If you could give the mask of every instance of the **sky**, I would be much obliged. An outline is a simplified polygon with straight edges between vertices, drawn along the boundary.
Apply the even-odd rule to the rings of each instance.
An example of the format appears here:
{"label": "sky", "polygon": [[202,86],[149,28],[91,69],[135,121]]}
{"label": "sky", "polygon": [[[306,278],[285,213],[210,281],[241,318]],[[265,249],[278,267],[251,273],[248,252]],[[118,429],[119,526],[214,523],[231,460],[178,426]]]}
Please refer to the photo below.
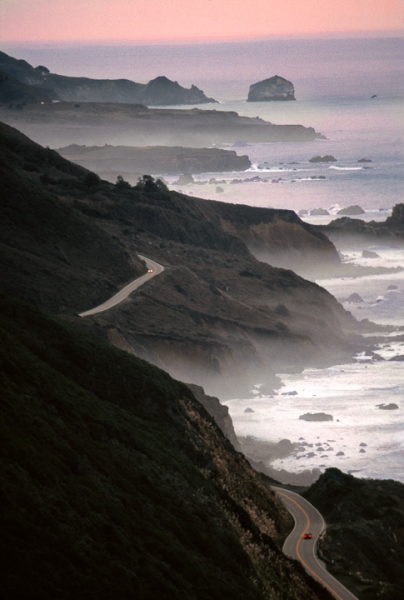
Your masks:
{"label": "sky", "polygon": [[332,35],[343,33],[367,32],[402,35],[404,24],[404,0],[255,0],[251,2],[244,0],[0,0],[0,42],[39,42],[134,41],[151,42],[155,41],[218,40],[278,36]]}

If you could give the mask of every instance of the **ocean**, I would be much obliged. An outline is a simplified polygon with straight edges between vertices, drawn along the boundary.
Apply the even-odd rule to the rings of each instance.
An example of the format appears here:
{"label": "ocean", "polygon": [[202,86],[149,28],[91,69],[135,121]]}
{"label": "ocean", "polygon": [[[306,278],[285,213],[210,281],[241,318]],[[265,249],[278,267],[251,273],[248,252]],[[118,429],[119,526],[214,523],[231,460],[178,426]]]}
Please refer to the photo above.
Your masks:
{"label": "ocean", "polygon": [[[42,65],[59,74],[100,78],[125,78],[144,83],[162,74],[184,86],[196,85],[219,103],[202,105],[202,109],[227,110],[281,124],[302,124],[322,133],[327,139],[302,143],[250,144],[242,140],[235,148],[232,144],[224,146],[251,157],[252,167],[243,173],[210,173],[194,176],[195,184],[183,187],[175,183],[178,177],[164,176],[170,187],[194,196],[250,205],[308,211],[301,217],[312,223],[329,223],[341,208],[358,204],[365,212],[357,218],[384,221],[396,203],[404,202],[404,38],[321,39],[275,39],[224,43],[149,45],[121,44],[83,45],[2,45],[4,51],[35,66]],[[354,363],[323,369],[308,369],[300,374],[281,374],[284,387],[272,397],[259,394],[259,382],[248,398],[236,398],[227,402],[237,434],[265,442],[277,442],[285,438],[300,444],[300,449],[289,456],[272,462],[269,466],[297,473],[303,470],[335,466],[360,477],[389,478],[404,482],[404,386],[403,363],[388,359],[404,354],[404,344],[397,333],[376,351],[384,360],[374,361],[360,355]],[[357,319],[368,318],[377,323],[404,326],[404,274],[397,273],[353,278],[325,279],[317,282],[331,292]],[[250,103],[246,101],[250,85],[277,74],[293,82],[295,88],[296,102]],[[380,246],[376,241],[367,247],[378,255],[374,259],[364,258],[359,248],[339,248],[347,262],[371,266],[404,266],[404,248]],[[333,421],[307,422],[298,418],[306,412],[324,412],[333,416]],[[337,159],[332,163],[310,163],[310,157],[332,155]],[[363,303],[353,304],[346,300],[354,291],[362,297]],[[324,208],[329,214],[311,217],[310,209]],[[397,410],[381,410],[379,404],[398,405]]]}

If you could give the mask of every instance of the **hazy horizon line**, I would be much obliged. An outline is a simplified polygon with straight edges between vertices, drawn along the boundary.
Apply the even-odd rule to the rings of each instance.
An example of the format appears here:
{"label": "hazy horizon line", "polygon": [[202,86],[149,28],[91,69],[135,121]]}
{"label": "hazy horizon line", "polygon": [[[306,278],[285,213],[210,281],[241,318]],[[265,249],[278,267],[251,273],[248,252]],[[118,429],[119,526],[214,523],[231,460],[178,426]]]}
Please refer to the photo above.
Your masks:
{"label": "hazy horizon line", "polygon": [[18,46],[31,45],[52,46],[56,45],[61,46],[75,46],[80,45],[84,46],[95,45],[140,45],[144,46],[151,45],[183,45],[214,44],[267,41],[274,40],[306,40],[310,39],[321,40],[333,39],[400,38],[404,38],[404,29],[398,29],[396,30],[365,30],[349,31],[304,33],[296,34],[274,34],[262,36],[257,36],[217,37],[215,36],[207,37],[156,39],[112,39],[70,40],[3,40],[2,45]]}

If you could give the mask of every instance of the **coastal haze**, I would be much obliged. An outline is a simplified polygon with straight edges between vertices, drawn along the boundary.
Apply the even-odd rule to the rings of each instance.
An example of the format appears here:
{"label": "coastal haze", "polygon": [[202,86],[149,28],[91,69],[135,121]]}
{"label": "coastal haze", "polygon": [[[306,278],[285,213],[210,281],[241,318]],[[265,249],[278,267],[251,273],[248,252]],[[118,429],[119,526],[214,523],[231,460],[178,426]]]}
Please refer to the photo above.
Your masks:
{"label": "coastal haze", "polygon": [[[55,8],[48,0],[11,2],[0,3],[0,168],[4,193],[1,205],[1,304],[7,449],[4,465],[7,498],[15,498],[5,510],[5,543],[8,547],[6,592],[11,599],[38,587],[38,598],[71,597],[87,589],[99,597],[179,597],[311,600],[357,597],[361,600],[396,600],[403,574],[404,392],[404,70],[403,9],[397,0],[331,4],[260,1],[253,7],[241,2],[115,2],[84,0],[79,8],[64,0]],[[27,549],[41,528],[45,532],[31,570],[21,566],[19,544],[13,542],[16,526]],[[72,569],[49,583],[48,567],[55,558]],[[295,495],[270,486],[296,487],[322,514]],[[293,525],[284,497],[288,493],[301,520]],[[334,584],[315,554],[340,582]],[[300,571],[282,552],[301,561]]]}
{"label": "coastal haze", "polygon": [[[143,144],[178,143],[172,133],[163,137],[160,125],[155,132],[114,134],[114,144],[127,143],[113,157],[109,127],[97,128],[97,146],[84,150],[95,142],[83,127],[66,138],[61,129],[59,145],[80,142],[64,148],[56,147],[62,155],[114,181],[119,173],[134,186],[140,173],[146,170],[163,177],[170,188],[193,196],[227,203],[295,210],[306,221],[317,226],[326,225],[351,205],[361,209],[352,216],[365,221],[383,221],[390,215],[393,207],[402,201],[404,188],[403,130],[402,111],[404,92],[402,61],[404,50],[403,39],[394,37],[370,38],[274,40],[190,45],[28,45],[9,44],[8,48],[34,65],[43,64],[60,74],[104,78],[128,77],[140,82],[164,72],[187,87],[195,83],[218,102],[197,105],[169,107],[180,115],[185,110],[191,117],[196,106],[201,111],[214,111],[215,118],[225,111],[279,125],[297,124],[312,127],[323,139],[269,143],[236,138],[249,133],[225,134],[216,152],[227,150],[247,161],[243,166],[224,169],[213,155],[216,169],[179,162],[180,147],[171,146],[177,162],[158,165],[145,155],[137,168],[135,150],[140,151]],[[384,414],[377,409],[377,402],[388,404],[392,392],[395,401],[403,391],[398,364],[373,365],[359,360],[355,364],[338,370],[338,389],[347,379],[347,391],[334,396],[329,411],[345,410],[347,425],[328,453],[293,452],[289,458],[263,461],[286,483],[303,471],[307,482],[312,481],[328,466],[335,465],[361,476],[384,477],[402,480],[403,467],[401,403],[399,412]],[[249,247],[259,259],[276,266],[291,267],[328,289],[359,321],[365,318],[384,325],[403,326],[402,248],[370,238],[359,241],[345,236],[334,241],[346,264],[371,269],[361,277],[328,278],[312,257],[311,266],[292,259],[285,248],[275,256],[256,243]],[[259,380],[251,398],[227,402],[238,435],[257,439],[255,444],[276,443],[286,438],[298,447],[300,438],[313,446],[318,435],[297,419],[305,406],[307,410],[325,409],[329,402],[326,381],[335,380],[336,371],[312,372],[314,389],[307,382],[310,372],[295,376],[280,375],[288,390],[296,387],[299,395],[295,399],[279,396],[275,401],[259,392]],[[293,82],[296,100],[291,102],[247,102],[248,86],[274,72],[284,75]],[[182,368],[166,359],[166,368],[179,379],[202,381],[184,358]],[[367,403],[353,400],[348,380],[354,376],[363,395],[371,369],[374,379],[372,395],[367,394]],[[42,143],[52,143],[53,127],[48,131],[42,124],[32,130],[27,130]],[[342,429],[336,414],[332,425],[316,425],[326,439],[334,440],[333,430]],[[380,354],[388,358],[403,353],[399,342],[380,349]],[[195,127],[187,140],[187,144],[201,145]],[[14,124],[27,128],[26,111],[22,111]],[[315,156],[330,155],[333,162],[311,161]],[[364,302],[356,304],[346,300],[357,292]],[[255,417],[242,411],[258,403]],[[399,269],[383,276],[377,269]],[[362,255],[364,250],[376,255],[366,259]],[[282,469],[295,475],[280,475]],[[191,160],[190,151],[183,153]]]}

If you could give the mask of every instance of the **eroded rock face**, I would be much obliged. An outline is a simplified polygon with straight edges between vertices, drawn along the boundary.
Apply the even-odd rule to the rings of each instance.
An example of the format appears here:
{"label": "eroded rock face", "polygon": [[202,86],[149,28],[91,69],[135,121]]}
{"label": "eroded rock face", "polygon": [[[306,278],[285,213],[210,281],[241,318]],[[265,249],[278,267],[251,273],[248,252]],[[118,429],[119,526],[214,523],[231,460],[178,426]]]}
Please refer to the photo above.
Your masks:
{"label": "eroded rock face", "polygon": [[251,102],[272,101],[289,101],[296,100],[294,87],[292,83],[282,77],[275,75],[273,77],[251,85],[248,96],[247,101]]}
{"label": "eroded rock face", "polygon": [[228,407],[221,404],[218,398],[205,394],[204,389],[200,386],[193,384],[187,384],[193,393],[195,397],[205,408],[214,419],[233,446],[237,451],[241,451],[241,446],[236,436],[232,420],[230,416]]}

